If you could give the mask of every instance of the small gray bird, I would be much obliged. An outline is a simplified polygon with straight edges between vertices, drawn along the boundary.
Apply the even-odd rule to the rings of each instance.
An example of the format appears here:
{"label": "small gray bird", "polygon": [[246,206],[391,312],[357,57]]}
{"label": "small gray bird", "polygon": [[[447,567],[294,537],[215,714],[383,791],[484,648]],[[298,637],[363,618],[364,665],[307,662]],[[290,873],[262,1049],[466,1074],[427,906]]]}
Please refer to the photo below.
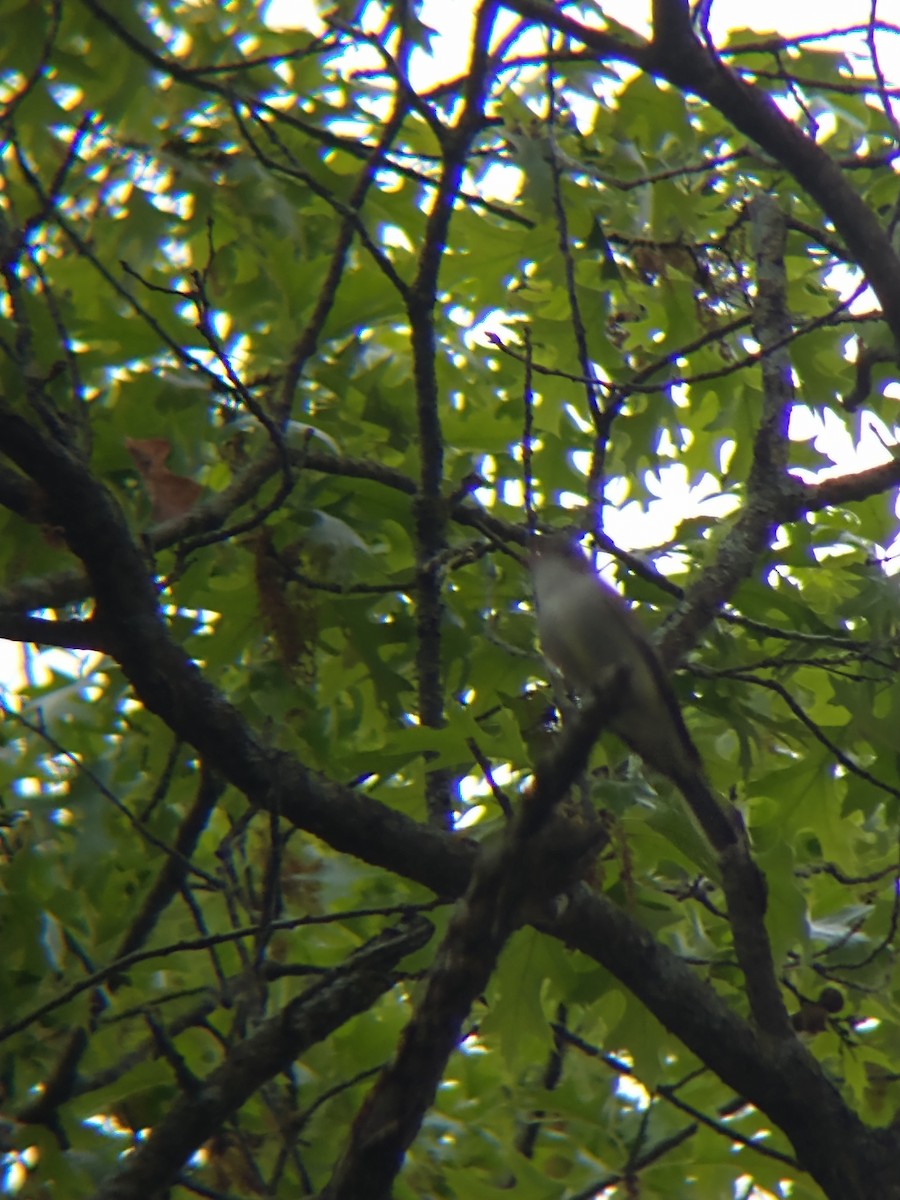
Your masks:
{"label": "small gray bird", "polygon": [[616,688],[616,709],[609,725],[646,763],[671,779],[680,789],[713,847],[719,851],[736,842],[739,826],[722,808],[706,781],[700,756],[686,727],[666,673],[644,629],[618,593],[599,578],[578,546],[564,536],[539,537],[531,554],[530,568],[536,605],[538,631],[543,655],[560,673],[567,684],[584,698]]}

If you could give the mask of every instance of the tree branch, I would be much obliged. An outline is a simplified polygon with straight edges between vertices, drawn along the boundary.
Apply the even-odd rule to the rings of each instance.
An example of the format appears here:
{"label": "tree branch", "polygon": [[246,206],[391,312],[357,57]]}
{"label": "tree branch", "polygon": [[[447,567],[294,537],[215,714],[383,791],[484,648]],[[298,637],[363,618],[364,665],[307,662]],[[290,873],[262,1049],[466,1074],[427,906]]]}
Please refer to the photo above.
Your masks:
{"label": "tree branch", "polygon": [[581,712],[562,732],[552,757],[536,768],[534,782],[498,845],[486,844],[477,861],[466,892],[456,909],[430,971],[422,998],[403,1034],[395,1058],[382,1073],[356,1117],[347,1146],[319,1200],[337,1200],[364,1195],[370,1200],[383,1200],[389,1195],[395,1176],[433,1098],[472,1004],[485,988],[506,941],[528,912],[537,912],[575,879],[578,868],[595,855],[605,827],[598,821],[593,830],[565,821],[550,825],[555,808],[587,765],[589,753],[614,703],[612,690],[608,703],[596,702]]}
{"label": "tree branch", "polygon": [[95,1192],[95,1200],[145,1200],[169,1185],[194,1152],[265,1083],[313,1045],[327,1038],[350,1018],[366,1010],[396,983],[395,969],[400,960],[426,944],[434,928],[425,918],[416,917],[378,935],[325,977],[288,1004],[280,1013],[264,1022],[252,1035],[230,1050],[226,1060],[192,1090],[182,1096]]}

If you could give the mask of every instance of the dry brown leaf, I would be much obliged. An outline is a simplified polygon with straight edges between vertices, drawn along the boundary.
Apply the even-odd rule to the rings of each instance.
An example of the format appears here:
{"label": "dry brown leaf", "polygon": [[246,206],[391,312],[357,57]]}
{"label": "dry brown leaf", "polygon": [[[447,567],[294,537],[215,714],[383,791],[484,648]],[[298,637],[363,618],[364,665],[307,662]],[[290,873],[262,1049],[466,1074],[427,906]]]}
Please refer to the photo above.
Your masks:
{"label": "dry brown leaf", "polygon": [[125,445],[134,462],[151,502],[152,514],[155,521],[165,521],[182,515],[191,509],[202,491],[202,487],[189,477],[178,475],[164,465],[171,450],[171,443],[165,438],[125,438]]}

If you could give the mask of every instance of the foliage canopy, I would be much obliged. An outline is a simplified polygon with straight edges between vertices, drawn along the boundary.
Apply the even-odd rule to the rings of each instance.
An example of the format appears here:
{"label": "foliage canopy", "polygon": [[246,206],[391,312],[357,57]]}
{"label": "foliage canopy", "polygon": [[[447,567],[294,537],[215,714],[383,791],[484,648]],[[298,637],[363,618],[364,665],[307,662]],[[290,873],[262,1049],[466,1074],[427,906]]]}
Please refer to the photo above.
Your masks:
{"label": "foliage canopy", "polygon": [[[253,3],[3,1],[0,229],[0,636],[29,647],[23,683],[4,692],[0,1068],[8,1187],[36,1196],[384,1196],[899,1197],[898,720],[896,586],[885,569],[900,463],[892,447],[900,308],[897,99],[877,54],[900,30],[883,24],[792,39],[740,29],[715,46],[701,5],[655,0],[650,40],[604,16],[602,4],[479,3],[464,72],[444,83],[420,83],[431,34],[414,4],[335,5],[323,30],[274,30]],[[742,810],[769,893],[762,955],[751,952],[722,897],[722,866],[672,787],[595,730],[555,690],[536,648],[523,551],[531,523],[584,533],[655,634],[713,786]],[[853,447],[874,426],[887,446],[877,467],[835,467],[817,435],[822,423]]]}

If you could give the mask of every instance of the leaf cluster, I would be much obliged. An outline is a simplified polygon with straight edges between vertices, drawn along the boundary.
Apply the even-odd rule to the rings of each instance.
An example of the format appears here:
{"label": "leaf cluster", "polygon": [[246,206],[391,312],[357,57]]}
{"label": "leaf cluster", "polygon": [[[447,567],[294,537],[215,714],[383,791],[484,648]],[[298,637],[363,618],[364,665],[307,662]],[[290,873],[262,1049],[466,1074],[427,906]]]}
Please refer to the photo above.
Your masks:
{"label": "leaf cluster", "polygon": [[[418,4],[337,5],[317,29],[274,29],[258,4],[0,3],[0,636],[20,646],[4,674],[0,830],[0,1059],[6,1188],[35,1196],[259,1195],[517,1197],[766,1195],[897,1197],[898,918],[897,589],[889,567],[900,469],[893,449],[900,286],[895,248],[897,101],[877,54],[894,30],[881,23],[794,40],[737,29],[719,46],[680,0],[660,0],[646,41],[589,3],[572,10],[530,0],[475,5],[468,57],[455,76],[435,84]],[[792,1027],[780,1041],[760,1026],[717,860],[674,789],[574,711],[538,656],[524,550],[535,528],[582,534],[653,633],[713,787],[741,810],[768,888],[767,940]],[[877,466],[851,465],[870,429],[885,447]]]}

